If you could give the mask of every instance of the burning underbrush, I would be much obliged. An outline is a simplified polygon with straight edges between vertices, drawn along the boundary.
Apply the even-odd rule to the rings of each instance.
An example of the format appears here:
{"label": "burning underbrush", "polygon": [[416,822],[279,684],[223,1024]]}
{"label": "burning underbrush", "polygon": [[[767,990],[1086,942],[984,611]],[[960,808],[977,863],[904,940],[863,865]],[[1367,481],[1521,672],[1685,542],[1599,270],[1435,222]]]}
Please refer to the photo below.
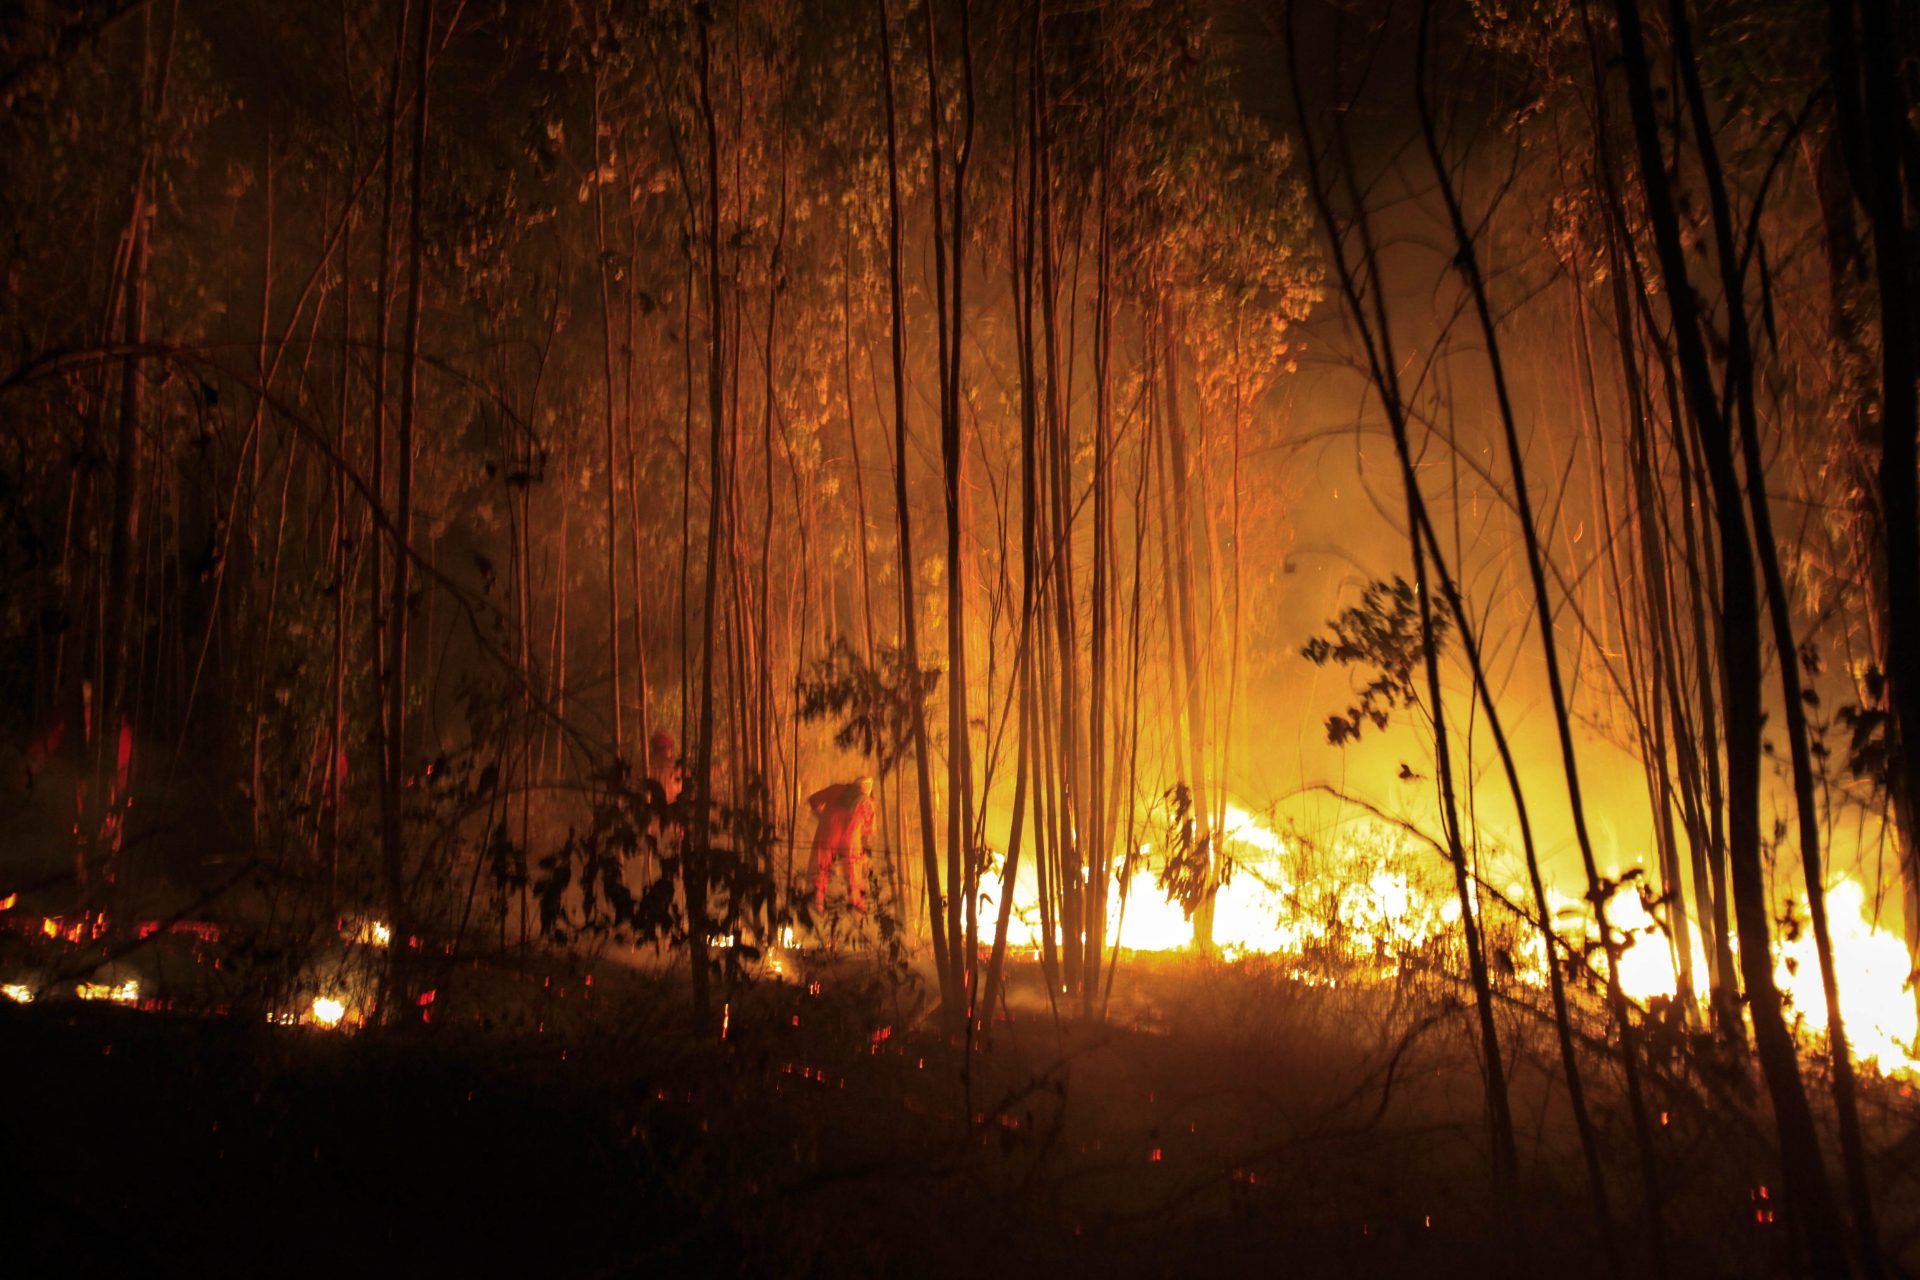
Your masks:
{"label": "burning underbrush", "polygon": [[332,929],[273,927],[249,920],[153,919],[122,925],[104,912],[55,917],[9,912],[0,917],[0,972],[6,976],[0,992],[14,1003],[104,1001],[138,1011],[266,1021],[281,1026],[352,1028],[365,1024],[375,1006],[375,991],[389,937],[386,925],[368,919],[342,918]]}
{"label": "burning underbrush", "polygon": [[[1436,844],[1408,828],[1381,821],[1346,822],[1332,839],[1277,833],[1273,824],[1229,804],[1221,844],[1225,873],[1216,900],[1212,938],[1222,958],[1247,960],[1299,984],[1334,986],[1384,982],[1414,971],[1465,973],[1460,904]],[[1879,906],[1858,879],[1840,875],[1827,889],[1841,1006],[1854,1057],[1867,1070],[1912,1081],[1920,1078],[1914,1053],[1920,1032],[1906,946],[1876,921]],[[1620,985],[1637,1015],[1679,1035],[1702,1024],[1704,1012],[1681,993],[1683,970],[1700,989],[1711,967],[1695,932],[1676,928],[1678,907],[1631,869],[1608,883],[1609,922]],[[1517,858],[1490,846],[1470,883],[1494,974],[1516,1002],[1545,1005],[1546,949]],[[1187,953],[1194,937],[1193,917],[1163,891],[1164,865],[1147,844],[1112,880],[1106,944],[1112,966]],[[1806,1051],[1824,1052],[1827,1006],[1804,895],[1780,899],[1783,926],[1774,975]],[[1608,961],[1586,898],[1548,886],[1547,897],[1565,978],[1596,1019]],[[1028,880],[1015,893],[1008,943],[1042,960],[1040,914]],[[1004,889],[1000,878],[983,879],[985,919]],[[1690,939],[1688,964],[1679,955],[1680,937]]]}
{"label": "burning underbrush", "polygon": [[[42,1153],[24,1252],[75,1268],[163,1258],[170,1269],[223,1271],[304,1241],[295,1269],[729,1274],[882,1272],[1186,1274],[1287,1264],[1297,1274],[1522,1275],[1545,1252],[1571,1277],[1604,1272],[1554,1034],[1538,925],[1518,888],[1486,873],[1474,882],[1523,1161],[1515,1188],[1489,1181],[1485,1095],[1456,898],[1433,849],[1384,824],[1315,843],[1233,810],[1212,955],[1191,950],[1192,920],[1165,894],[1151,849],[1122,871],[1088,1020],[1086,988],[1067,989],[1016,886],[1007,980],[1001,1002],[965,1036],[941,1021],[936,978],[894,946],[887,912],[709,940],[731,955],[714,992],[718,1034],[692,1038],[683,951],[582,935],[569,946],[493,944],[349,913],[296,927],[236,898],[215,922],[177,912],[137,921],[0,911],[1,1027],[30,1066],[18,1119],[21,1150]],[[1614,897],[1620,969],[1636,1021],[1675,1262],[1719,1274],[1785,1275],[1771,1178],[1765,1097],[1749,1060],[1679,1007],[1666,904],[1627,883]],[[1898,1015],[1905,977],[1877,963],[1886,941],[1844,881],[1830,898],[1850,977],[1841,997],[1855,1035],[1885,1234],[1895,1254],[1920,1262],[1914,1169],[1920,1118]],[[1632,1132],[1601,975],[1606,953],[1582,933],[1583,905],[1562,898],[1556,918],[1578,1052],[1615,1205],[1639,1194]],[[1780,973],[1805,1026],[1825,1025],[1812,961],[1787,944]],[[1804,1069],[1818,1082],[1826,1065],[1808,1035]]]}

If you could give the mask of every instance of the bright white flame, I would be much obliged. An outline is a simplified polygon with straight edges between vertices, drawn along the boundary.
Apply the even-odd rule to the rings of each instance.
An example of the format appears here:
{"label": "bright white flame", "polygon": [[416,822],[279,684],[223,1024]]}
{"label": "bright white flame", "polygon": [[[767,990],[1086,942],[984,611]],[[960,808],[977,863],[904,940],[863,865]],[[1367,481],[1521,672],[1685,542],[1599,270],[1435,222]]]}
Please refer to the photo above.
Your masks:
{"label": "bright white flame", "polygon": [[0,995],[16,1003],[23,1004],[33,1003],[35,992],[32,987],[22,984],[5,984],[0,986]]}
{"label": "bright white flame", "polygon": [[1224,845],[1238,844],[1275,857],[1285,854],[1285,847],[1281,839],[1251,814],[1230,803],[1226,806],[1221,838]]}
{"label": "bright white flame", "polygon": [[[1903,941],[1872,923],[1863,885],[1846,877],[1827,892],[1827,906],[1842,1017],[1853,1056],[1888,1074],[1920,1070],[1911,1052],[1920,1024],[1909,980],[1911,961]],[[1634,942],[1619,955],[1621,990],[1639,1002],[1675,995],[1678,987],[1671,946],[1636,895],[1619,894],[1608,905],[1609,922],[1616,930],[1631,934]],[[1827,1027],[1827,1010],[1815,939],[1809,924],[1792,940],[1779,944],[1773,977],[1806,1036],[1824,1037]],[[1696,934],[1693,940],[1694,973],[1705,974],[1709,966]],[[1804,898],[1797,903],[1798,915],[1805,921],[1808,909]]]}
{"label": "bright white flame", "polygon": [[[1214,942],[1224,956],[1271,954],[1334,957],[1344,971],[1390,976],[1402,956],[1444,938],[1458,927],[1462,910],[1455,894],[1422,884],[1401,837],[1385,828],[1354,827],[1332,854],[1333,865],[1295,885],[1284,841],[1243,809],[1226,806],[1220,846],[1239,869],[1215,896]],[[1855,1057],[1887,1074],[1920,1072],[1913,1050],[1920,1027],[1910,976],[1912,961],[1902,939],[1875,926],[1860,882],[1844,878],[1827,894],[1835,963],[1850,1046]],[[1109,887],[1106,944],[1140,952],[1174,952],[1192,947],[1193,923],[1160,889],[1143,843],[1123,893],[1118,871]],[[1625,943],[1617,954],[1621,990],[1639,1003],[1677,994],[1673,941],[1636,892],[1621,892],[1608,903],[1609,925]],[[1806,1037],[1825,1035],[1826,1007],[1812,932],[1803,928],[1798,938],[1780,945],[1775,977]],[[1030,880],[1022,879],[1010,921],[1008,944],[1039,957],[1042,938]],[[1594,926],[1589,903],[1548,889],[1557,930],[1575,942]],[[1512,958],[1522,981],[1544,982],[1542,943],[1530,928],[1517,939]],[[983,934],[989,934],[1003,886],[997,876],[985,876],[981,883]],[[1702,984],[1709,967],[1697,930],[1689,937],[1694,972]],[[1510,897],[1525,902],[1526,891],[1514,885]],[[1295,975],[1313,981],[1312,965]]]}
{"label": "bright white flame", "polygon": [[[1631,940],[1619,953],[1618,969],[1620,988],[1629,997],[1643,1004],[1655,997],[1675,997],[1679,991],[1672,944],[1637,893],[1620,893],[1607,902],[1608,927]],[[1584,900],[1567,899],[1550,890],[1550,899],[1563,907],[1571,907],[1581,921],[1591,922],[1591,909]],[[1692,973],[1704,976],[1710,969],[1696,932],[1692,937]]]}
{"label": "bright white flame", "polygon": [[330,997],[317,997],[312,1004],[311,1011],[314,1022],[324,1027],[337,1027],[346,1016],[346,1005],[338,999]]}
{"label": "bright white flame", "polygon": [[[1902,940],[1874,926],[1863,886],[1847,878],[1828,891],[1827,904],[1833,956],[1843,1022],[1853,1056],[1888,1073],[1920,1069],[1920,1064],[1910,1054],[1920,1023],[1909,978],[1913,963]],[[1776,981],[1791,997],[1791,1012],[1803,1019],[1806,1032],[1824,1036],[1828,1014],[1815,940],[1809,925],[1797,938],[1781,946],[1775,972]]]}
{"label": "bright white flame", "polygon": [[[1281,922],[1288,915],[1284,879],[1272,864],[1287,851],[1281,839],[1244,809],[1228,804],[1220,844],[1237,862],[1261,864],[1260,875],[1242,874],[1221,887],[1215,899],[1214,938],[1227,955],[1279,949],[1286,945]],[[1105,944],[1141,952],[1173,952],[1192,946],[1195,925],[1178,903],[1169,902],[1157,882],[1157,869],[1148,863],[1152,845],[1143,843],[1123,891],[1118,866],[1109,887]],[[1041,945],[1037,907],[1017,892],[1008,932],[1009,946],[1031,950]],[[1002,883],[998,875],[986,875],[981,879],[982,922],[996,920]],[[1120,907],[1124,891],[1124,918]]]}

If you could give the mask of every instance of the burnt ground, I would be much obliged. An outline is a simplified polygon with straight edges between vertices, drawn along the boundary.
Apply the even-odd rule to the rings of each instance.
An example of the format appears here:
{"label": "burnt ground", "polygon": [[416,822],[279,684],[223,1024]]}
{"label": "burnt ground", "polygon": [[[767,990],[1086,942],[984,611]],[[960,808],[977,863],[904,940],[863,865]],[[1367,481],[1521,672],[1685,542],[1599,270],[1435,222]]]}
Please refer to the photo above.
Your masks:
{"label": "burnt ground", "polygon": [[[1517,1009],[1507,1023],[1523,1171],[1516,1187],[1496,1192],[1487,1173],[1479,1078],[1457,994],[1431,977],[1349,988],[1301,983],[1269,963],[1125,967],[1104,1027],[1054,1019],[1033,966],[1023,967],[989,1044],[971,1056],[917,1019],[925,997],[896,971],[815,957],[731,1000],[726,1042],[690,1042],[676,982],[658,973],[493,975],[445,996],[437,1025],[352,1034],[78,1003],[0,1004],[0,1031],[10,1063],[9,1162],[25,1175],[10,1202],[7,1254],[19,1264],[83,1275],[130,1266],[148,1274],[967,1275],[1589,1276],[1607,1271],[1545,1041]],[[1677,1275],[1793,1275],[1793,1239],[1761,1204],[1773,1196],[1758,1100],[1679,1065],[1656,1087],[1664,1211]],[[1869,1100],[1887,1233],[1909,1269],[1916,1266],[1913,1091],[1885,1084]],[[1626,1114],[1594,1068],[1626,1275],[1650,1274]]]}

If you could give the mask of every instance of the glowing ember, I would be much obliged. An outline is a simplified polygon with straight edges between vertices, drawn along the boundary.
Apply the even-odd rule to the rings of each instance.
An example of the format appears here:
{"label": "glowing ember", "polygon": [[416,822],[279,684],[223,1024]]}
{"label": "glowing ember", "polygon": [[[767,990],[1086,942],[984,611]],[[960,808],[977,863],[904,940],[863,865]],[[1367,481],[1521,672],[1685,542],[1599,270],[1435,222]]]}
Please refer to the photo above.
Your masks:
{"label": "glowing ember", "polygon": [[141,989],[137,980],[130,980],[117,984],[94,982],[78,984],[75,992],[81,1000],[98,1001],[102,1000],[123,1004],[133,1004],[138,1002]]}
{"label": "glowing ember", "polygon": [[377,920],[360,922],[352,938],[354,942],[379,948],[384,948],[390,945],[392,937],[390,925]]}
{"label": "glowing ember", "polygon": [[105,916],[86,917],[70,922],[61,917],[42,917],[41,928],[43,936],[79,945],[89,939],[99,937],[106,929]]}

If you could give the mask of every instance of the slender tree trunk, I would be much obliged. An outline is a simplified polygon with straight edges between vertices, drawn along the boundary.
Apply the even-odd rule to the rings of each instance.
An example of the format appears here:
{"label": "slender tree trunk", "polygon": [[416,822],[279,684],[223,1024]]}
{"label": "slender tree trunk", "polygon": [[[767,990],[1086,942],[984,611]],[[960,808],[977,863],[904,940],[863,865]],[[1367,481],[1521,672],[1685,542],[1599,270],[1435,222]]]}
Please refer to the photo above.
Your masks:
{"label": "slender tree trunk", "polygon": [[1170,504],[1174,547],[1175,607],[1179,626],[1181,655],[1184,661],[1184,693],[1190,766],[1189,783],[1195,822],[1195,842],[1204,852],[1207,865],[1207,894],[1194,914],[1195,946],[1204,953],[1213,950],[1213,897],[1218,875],[1218,859],[1207,772],[1207,705],[1196,614],[1188,453],[1180,400],[1179,354],[1173,318],[1163,314],[1159,330],[1165,346],[1162,374],[1165,383],[1167,460],[1170,472],[1165,499]]}
{"label": "slender tree trunk", "polygon": [[1761,1065],[1773,1104],[1788,1200],[1805,1233],[1812,1275],[1846,1275],[1844,1239],[1798,1068],[1797,1051],[1785,1023],[1772,972],[1770,927],[1762,865],[1759,802],[1761,669],[1758,606],[1754,584],[1754,554],[1735,468],[1729,425],[1722,414],[1700,328],[1663,151],[1637,0],[1615,0],[1643,187],[1673,319],[1673,334],[1689,409],[1707,463],[1720,535],[1722,606],[1721,674],[1728,757],[1728,851],[1740,937],[1740,957]]}
{"label": "slender tree trunk", "polygon": [[[760,552],[761,577],[759,596],[760,663],[757,682],[760,771],[771,796],[776,774],[771,759],[773,739],[773,647],[771,620],[773,526],[775,511],[773,436],[776,401],[776,369],[778,298],[784,286],[788,167],[785,117],[780,126],[780,189],[775,236],[770,262],[763,370],[762,454],[765,485],[762,534]],[[779,95],[785,99],[784,84]]]}
{"label": "slender tree trunk", "polygon": [[[1461,834],[1427,581],[1426,550],[1419,535],[1426,511],[1415,468],[1379,275],[1380,262],[1352,163],[1337,124],[1335,137],[1341,153],[1341,175],[1360,248],[1359,269],[1367,274],[1365,291],[1349,259],[1312,137],[1301,149],[1309,170],[1308,191],[1330,245],[1339,284],[1366,351],[1371,380],[1392,432],[1405,492],[1421,621],[1422,644],[1444,830],[1462,916],[1463,933],[1478,1016],[1493,1171],[1497,1182],[1508,1185],[1515,1176],[1517,1161],[1505,1074],[1493,1013],[1491,989]],[[1304,131],[1311,118],[1302,97],[1294,41],[1286,41],[1296,113]],[[1370,321],[1362,297],[1371,297],[1374,314]]]}
{"label": "slender tree trunk", "polygon": [[602,339],[604,458],[606,477],[606,576],[612,754],[615,764],[623,759],[623,724],[617,519],[616,386],[614,367],[615,340],[611,299],[611,265],[605,224],[604,191],[609,167],[618,175],[619,163],[603,153],[603,136],[611,138],[603,119],[603,68],[596,65],[592,71],[591,104],[593,217]]}
{"label": "slender tree trunk", "polygon": [[723,536],[724,490],[726,474],[725,329],[721,274],[721,201],[717,122],[711,95],[711,16],[696,18],[699,31],[699,104],[707,139],[707,232],[709,472],[709,509],[704,587],[702,663],[695,759],[695,810],[684,861],[684,892],[688,915],[693,1014],[696,1034],[705,1035],[711,1019],[708,941],[706,852],[709,846],[713,803],[715,635],[720,548]]}
{"label": "slender tree trunk", "polygon": [[1744,264],[1735,251],[1735,229],[1692,41],[1691,22],[1683,0],[1669,0],[1669,16],[1675,47],[1675,61],[1694,128],[1695,142],[1706,184],[1725,301],[1728,344],[1726,374],[1734,389],[1737,443],[1745,466],[1748,506],[1778,662],[1804,873],[1827,1011],[1829,1051],[1843,1162],[1862,1274],[1876,1279],[1882,1271],[1857,1104],[1853,1066],[1839,1001],[1825,897],[1823,855],[1809,732],[1800,674],[1802,656],[1793,634],[1791,609],[1772,526],[1755,404],[1752,347],[1745,309]]}
{"label": "slender tree trunk", "polygon": [[[261,164],[263,208],[261,287],[255,370],[258,383],[251,432],[257,440],[264,434],[266,405],[273,381],[271,370],[278,360],[270,362],[269,347],[275,242],[273,142],[271,121],[267,124]],[[271,662],[271,600],[267,606],[268,625],[263,628],[254,656],[255,676],[251,694],[249,759],[249,805],[253,851],[257,857],[264,852],[262,785],[262,740],[264,728],[264,690],[267,669]],[[253,478],[249,496],[249,528],[251,540],[252,513],[258,502],[260,461],[265,451],[262,443],[255,448]],[[258,568],[257,555],[249,568]],[[290,449],[288,461],[290,469],[293,456]]]}
{"label": "slender tree trunk", "polygon": [[[412,6],[408,0],[397,14],[393,57],[389,70],[384,149],[382,159],[382,203],[377,267],[371,460],[371,488],[379,505],[387,501],[386,461],[390,363],[389,356],[393,270],[392,257],[402,86],[404,80]],[[379,781],[378,788],[385,895],[389,911],[398,897],[398,867],[387,865],[389,830],[396,859],[399,839],[399,814],[393,811],[394,795],[389,785],[393,733],[388,711],[386,632],[389,623],[384,561],[380,540],[375,537],[369,548],[369,637],[368,666],[372,674],[374,749]],[[389,933],[397,936],[398,922],[389,915]],[[399,961],[389,956],[389,978]],[[396,551],[396,560],[404,559],[404,551]]]}
{"label": "slender tree trunk", "polygon": [[1112,370],[1113,289],[1110,230],[1112,148],[1110,112],[1103,87],[1100,109],[1101,168],[1099,180],[1094,354],[1095,370],[1094,532],[1091,612],[1089,817],[1084,946],[1088,976],[1082,995],[1082,1017],[1092,1019],[1101,1006],[1099,977],[1105,942],[1106,892],[1110,869],[1111,842],[1104,791],[1108,754],[1108,679],[1109,675],[1113,445]]}
{"label": "slender tree trunk", "polygon": [[404,815],[407,679],[413,490],[414,431],[418,396],[419,339],[425,264],[422,216],[428,124],[429,76],[434,10],[433,0],[427,0],[420,18],[416,61],[413,148],[408,217],[409,277],[403,345],[398,428],[393,580],[389,605],[387,715],[386,800],[382,815],[382,861],[392,940],[389,948],[388,995],[390,1017],[404,1015],[409,997],[406,981],[412,923],[405,871]]}
{"label": "slender tree trunk", "polygon": [[1920,393],[1920,310],[1915,306],[1911,208],[1905,192],[1920,176],[1901,143],[1909,134],[1911,91],[1902,79],[1900,58],[1908,47],[1896,30],[1896,9],[1885,0],[1830,0],[1830,65],[1843,149],[1855,196],[1864,209],[1872,243],[1880,328],[1879,356],[1880,442],[1877,491],[1884,571],[1886,632],[1885,659],[1893,757],[1889,787],[1904,839],[1902,851],[1909,952],[1920,966],[1920,752],[1920,474]]}
{"label": "slender tree trunk", "polygon": [[690,597],[690,564],[692,541],[691,508],[691,480],[695,444],[694,440],[695,372],[693,345],[693,297],[696,291],[697,236],[690,235],[688,239],[682,325],[682,340],[684,400],[680,507],[681,525],[677,623],[680,665],[680,750],[685,753],[692,731],[693,695],[692,691],[691,624],[688,613]]}
{"label": "slender tree trunk", "polygon": [[[1573,734],[1573,723],[1554,635],[1554,608],[1546,582],[1536,520],[1492,306],[1478,264],[1475,242],[1457,197],[1440,146],[1426,89],[1428,31],[1431,3],[1424,4],[1417,60],[1421,127],[1429,159],[1445,204],[1457,248],[1453,261],[1465,278],[1481,329],[1507,451],[1514,501],[1521,534],[1572,819],[1598,930],[1607,954],[1607,999],[1620,1036],[1620,1055],[1641,1163],[1647,1227],[1654,1271],[1663,1276],[1667,1270],[1664,1213],[1650,1122],[1643,1093],[1633,1024],[1619,980],[1617,947],[1607,911],[1607,895],[1593,850]],[[1405,475],[1410,486],[1416,482],[1410,466]]]}
{"label": "slender tree trunk", "polygon": [[932,180],[942,468],[946,527],[948,686],[947,886],[946,931],[953,948],[951,984],[967,994],[969,1045],[973,1013],[970,1006],[977,982],[977,866],[972,845],[972,775],[969,722],[962,503],[965,457],[960,418],[960,358],[962,339],[966,176],[971,147],[971,47],[965,21],[969,0],[962,0],[963,58],[966,71],[965,132],[954,166],[950,234],[942,202],[945,173],[944,130],[936,24],[932,0],[923,3],[929,100],[929,155]]}
{"label": "slender tree trunk", "polygon": [[[901,250],[901,218],[891,33],[884,0],[876,0],[888,143],[889,224],[889,269],[892,315],[891,329],[895,426],[895,489],[898,531],[902,632],[907,670],[911,673],[920,671],[915,580],[907,476],[905,303]],[[962,993],[954,982],[950,957],[961,941],[950,933],[941,894],[928,742],[922,699],[911,698],[925,880],[935,967],[940,976],[942,997],[947,1017],[957,1022],[963,1015]],[[961,887],[949,884],[948,893],[957,893]]]}
{"label": "slender tree trunk", "polygon": [[[141,360],[132,356],[121,363],[115,449],[114,488],[102,650],[105,668],[100,686],[102,703],[97,724],[93,795],[104,808],[89,817],[83,838],[105,840],[96,852],[109,882],[116,876],[134,760],[130,749],[124,768],[117,757],[122,734],[131,749],[133,727],[128,717],[133,666],[138,659],[136,597],[145,475],[146,380]],[[155,159],[151,145],[143,148],[136,172],[127,225],[126,267],[122,276],[121,339],[136,352],[146,341],[152,223],[159,209],[153,194]],[[165,50],[156,54],[154,20],[150,11],[142,15],[140,95],[146,120],[156,121],[165,111],[178,4],[170,8]]]}
{"label": "slender tree trunk", "polygon": [[[623,428],[626,457],[632,592],[634,602],[633,627],[635,700],[638,724],[638,773],[647,775],[651,762],[652,726],[651,722],[647,622],[649,614],[648,580],[642,542],[643,516],[640,457],[635,427],[636,368],[641,312],[639,292],[630,286],[626,291],[627,306],[623,401],[626,407]],[[641,215],[637,201],[630,196],[628,203],[629,250],[637,256],[641,242]]]}
{"label": "slender tree trunk", "polygon": [[[325,914],[330,924],[337,919],[339,904],[339,860],[344,771],[340,768],[344,752],[347,630],[347,592],[349,573],[345,467],[335,466],[331,478],[331,534],[329,550],[333,622],[332,649],[329,682],[329,709],[324,804],[321,816],[321,856],[326,878]],[[341,329],[339,398],[334,450],[342,460],[350,457],[348,431],[352,381],[353,319],[353,267],[350,217],[341,252]],[[343,53],[345,13],[343,8]]]}

